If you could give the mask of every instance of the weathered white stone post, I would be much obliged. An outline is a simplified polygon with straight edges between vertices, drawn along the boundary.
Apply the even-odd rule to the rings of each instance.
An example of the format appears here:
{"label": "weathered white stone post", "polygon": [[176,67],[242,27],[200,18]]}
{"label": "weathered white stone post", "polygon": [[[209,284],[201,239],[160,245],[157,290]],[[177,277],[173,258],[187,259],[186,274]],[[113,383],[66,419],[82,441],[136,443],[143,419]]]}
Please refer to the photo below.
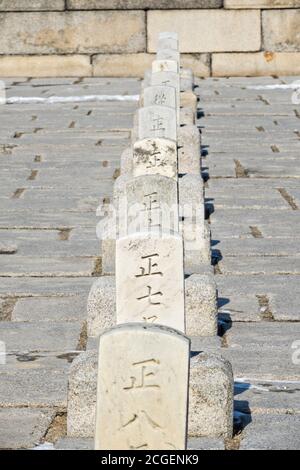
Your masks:
{"label": "weathered white stone post", "polygon": [[99,354],[95,443],[95,450],[110,450],[116,449],[129,450],[182,450],[186,449],[187,429],[188,394],[189,361],[190,343],[188,338],[171,329],[161,326],[134,324],[124,324],[106,332],[100,337]]}

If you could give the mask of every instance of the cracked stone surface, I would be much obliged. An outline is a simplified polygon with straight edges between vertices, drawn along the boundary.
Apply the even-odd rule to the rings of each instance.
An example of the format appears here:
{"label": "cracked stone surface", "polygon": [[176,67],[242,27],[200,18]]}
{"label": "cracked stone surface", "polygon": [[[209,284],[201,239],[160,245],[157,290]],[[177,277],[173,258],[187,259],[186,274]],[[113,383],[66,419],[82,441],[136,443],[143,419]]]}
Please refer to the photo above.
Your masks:
{"label": "cracked stone surface", "polygon": [[[101,274],[100,246],[95,230],[97,219],[95,212],[100,203],[112,197],[113,182],[118,173],[121,153],[128,146],[137,102],[108,102],[45,104],[16,104],[0,106],[0,278],[0,340],[6,343],[6,363],[0,365],[0,448],[30,448],[40,445],[45,447],[89,449],[93,442],[67,439],[63,432],[52,432],[57,414],[66,412],[68,370],[73,359],[86,347],[85,326],[87,296],[94,277]],[[212,255],[219,298],[219,337],[208,341],[193,337],[192,350],[219,351],[232,362],[235,378],[235,438],[230,442],[203,440],[188,443],[193,449],[300,449],[299,407],[300,399],[300,265],[299,238],[300,220],[299,105],[292,104],[292,89],[256,89],[252,87],[290,83],[298,77],[261,78],[200,79],[195,90],[200,96],[197,124],[202,133],[203,175],[205,179],[206,211],[212,233]],[[85,94],[136,95],[140,90],[140,81],[133,79],[12,79],[5,79],[8,96],[81,96]]]}

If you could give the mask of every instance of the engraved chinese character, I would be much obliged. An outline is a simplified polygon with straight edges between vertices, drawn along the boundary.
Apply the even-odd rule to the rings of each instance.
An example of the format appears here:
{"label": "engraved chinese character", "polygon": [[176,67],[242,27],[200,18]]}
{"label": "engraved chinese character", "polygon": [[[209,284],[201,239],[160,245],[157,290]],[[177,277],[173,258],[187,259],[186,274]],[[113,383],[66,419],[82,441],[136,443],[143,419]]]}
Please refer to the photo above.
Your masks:
{"label": "engraved chinese character", "polygon": [[[130,449],[145,449],[149,448],[149,446],[154,448],[154,442],[148,442],[150,437],[150,441],[155,441],[156,434],[158,430],[163,433],[163,429],[159,423],[151,417],[147,411],[142,409],[132,413],[132,415],[125,423],[121,425],[121,429],[130,430],[130,434],[128,441]],[[145,429],[145,438],[139,438],[139,436],[136,436],[136,442],[132,442],[134,441],[133,435],[135,430],[131,429],[134,425],[138,425],[141,429]],[[153,431],[155,431],[154,436]]]}
{"label": "engraved chinese character", "polygon": [[153,115],[152,121],[152,125],[151,130],[154,131],[165,131],[164,122],[163,118],[159,116],[155,117]]}
{"label": "engraved chinese character", "polygon": [[156,253],[154,254],[143,256],[140,258],[143,260],[147,260],[147,267],[139,267],[141,273],[134,276],[136,277],[140,277],[154,275],[159,275],[163,276],[162,272],[154,269],[158,267],[158,263],[154,262],[153,262],[152,258],[157,257],[160,255]]}
{"label": "engraved chinese character", "polygon": [[131,382],[129,386],[124,387],[124,390],[140,389],[147,388],[161,388],[153,379],[156,374],[155,368],[159,366],[160,362],[159,360],[153,358],[133,363],[132,366],[138,371],[133,375],[129,377]]}
{"label": "engraved chinese character", "polygon": [[153,429],[162,427],[159,424],[153,420],[145,410],[141,410],[138,414],[134,413],[132,418],[122,426],[124,428],[128,426],[138,420],[146,421],[146,423],[150,425]]}
{"label": "engraved chinese character", "polygon": [[151,286],[147,286],[148,292],[149,293],[145,295],[137,298],[137,300],[149,299],[148,300],[148,301],[150,305],[160,305],[161,303],[162,302],[152,300],[152,297],[157,296],[162,296],[163,294],[163,293],[159,291],[154,293],[152,293],[152,288]]}
{"label": "engraved chinese character", "polygon": [[[153,211],[156,211],[160,209],[159,201],[158,200],[157,196],[158,192],[154,192],[144,196],[144,202],[143,204],[145,208],[144,211],[147,211],[147,214],[149,227],[160,227],[160,222],[159,220],[160,214],[159,210],[156,214]],[[158,223],[154,223],[153,218],[156,215],[156,219],[158,219]]]}
{"label": "engraved chinese character", "polygon": [[[138,449],[156,449],[163,444],[165,449],[176,449],[176,447],[169,439],[169,433],[157,418],[153,418],[149,412],[149,411],[138,407],[135,412],[133,410],[126,420],[122,419],[120,430],[127,433],[127,440],[129,449],[137,450]],[[140,430],[143,430],[142,436]]]}
{"label": "engraved chinese character", "polygon": [[158,166],[160,166],[161,158],[160,159],[161,153],[159,152],[155,152],[148,158],[146,168],[152,168]]}
{"label": "engraved chinese character", "polygon": [[166,96],[164,92],[160,92],[156,94],[154,98],[154,103],[157,105],[164,105],[166,101]]}
{"label": "engraved chinese character", "polygon": [[159,207],[158,194],[157,192],[152,192],[154,193],[151,193],[144,195],[144,200],[143,204],[145,207],[144,211],[150,211],[154,209],[158,209]]}
{"label": "engraved chinese character", "polygon": [[165,160],[160,151],[152,153],[147,160],[147,164],[146,168],[150,168],[157,167],[165,166],[166,164]]}

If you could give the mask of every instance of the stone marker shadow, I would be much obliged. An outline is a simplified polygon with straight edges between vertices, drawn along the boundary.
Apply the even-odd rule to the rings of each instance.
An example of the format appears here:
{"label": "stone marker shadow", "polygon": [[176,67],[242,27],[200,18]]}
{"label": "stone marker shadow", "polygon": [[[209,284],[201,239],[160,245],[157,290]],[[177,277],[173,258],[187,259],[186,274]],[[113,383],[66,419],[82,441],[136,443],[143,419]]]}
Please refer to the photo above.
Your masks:
{"label": "stone marker shadow", "polygon": [[[234,436],[240,433],[252,422],[252,418],[250,406],[248,400],[234,400]],[[251,384],[246,382],[234,382],[234,396],[240,395],[251,388]]]}

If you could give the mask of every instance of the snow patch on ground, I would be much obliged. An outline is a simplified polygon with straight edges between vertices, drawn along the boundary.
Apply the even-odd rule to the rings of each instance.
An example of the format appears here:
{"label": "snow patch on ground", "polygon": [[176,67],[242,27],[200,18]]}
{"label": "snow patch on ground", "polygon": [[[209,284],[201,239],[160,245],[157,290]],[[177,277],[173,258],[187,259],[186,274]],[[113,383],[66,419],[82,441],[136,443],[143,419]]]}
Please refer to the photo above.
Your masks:
{"label": "snow patch on ground", "polygon": [[54,444],[49,442],[45,442],[42,444],[38,445],[31,450],[55,450]]}
{"label": "snow patch on ground", "polygon": [[63,103],[92,102],[96,102],[129,101],[137,102],[139,99],[139,95],[85,95],[81,96],[62,96],[40,97],[24,97],[20,96],[12,97],[6,99],[6,104],[26,104],[37,103],[50,104]]}
{"label": "snow patch on ground", "polygon": [[283,90],[290,90],[288,89],[296,90],[300,88],[300,81],[295,81],[295,82],[288,84],[281,84],[263,85],[251,86],[247,86],[247,89],[260,90],[276,90],[274,89]]}

